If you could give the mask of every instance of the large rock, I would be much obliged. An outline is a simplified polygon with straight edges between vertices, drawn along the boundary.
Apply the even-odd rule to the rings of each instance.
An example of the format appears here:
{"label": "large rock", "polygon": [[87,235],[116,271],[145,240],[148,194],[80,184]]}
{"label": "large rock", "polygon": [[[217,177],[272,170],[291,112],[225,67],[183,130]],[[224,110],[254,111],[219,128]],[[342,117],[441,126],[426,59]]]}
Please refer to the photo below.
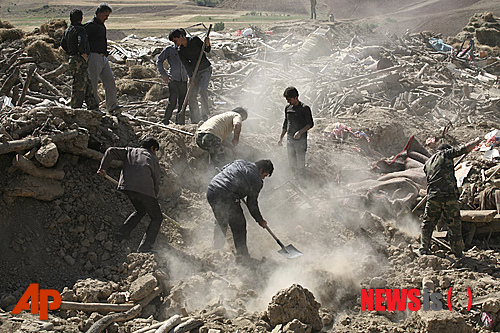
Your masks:
{"label": "large rock", "polygon": [[37,151],[35,155],[35,158],[44,166],[49,168],[55,165],[57,162],[59,155],[57,147],[54,143],[50,143],[48,144],[40,147]]}
{"label": "large rock", "polygon": [[314,331],[318,331],[322,329],[323,325],[319,313],[319,309],[321,304],[316,301],[314,295],[308,290],[297,284],[293,284],[290,288],[280,290],[277,294],[273,296],[271,303],[268,306],[268,316],[273,327],[279,324],[284,325],[296,319],[302,323],[310,325]]}
{"label": "large rock", "polygon": [[79,302],[84,302],[88,303],[101,302],[101,300],[106,300],[111,294],[114,290],[112,283],[100,281],[92,278],[89,278],[84,280],[79,280],[73,287],[76,297]]}
{"label": "large rock", "polygon": [[138,278],[132,283],[129,290],[131,295],[130,294],[131,300],[135,301],[143,299],[151,293],[157,285],[157,279],[152,275],[154,274],[149,273]]}
{"label": "large rock", "polygon": [[414,312],[413,316],[412,316],[406,320],[405,325],[408,329],[408,330],[422,332],[430,332],[465,333],[469,333],[473,332],[473,328],[467,324],[465,317],[458,312],[454,311],[448,311],[445,310],[441,311],[422,311]]}

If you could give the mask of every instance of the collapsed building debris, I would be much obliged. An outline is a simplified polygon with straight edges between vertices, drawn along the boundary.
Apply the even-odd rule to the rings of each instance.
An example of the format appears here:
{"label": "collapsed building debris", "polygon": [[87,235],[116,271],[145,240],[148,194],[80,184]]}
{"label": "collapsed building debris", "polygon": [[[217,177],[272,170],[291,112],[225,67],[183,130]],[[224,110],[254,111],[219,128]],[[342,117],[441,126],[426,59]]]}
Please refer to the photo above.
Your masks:
{"label": "collapsed building debris", "polygon": [[[0,308],[10,312],[30,281],[45,282],[63,291],[60,311],[51,313],[51,324],[43,325],[26,315],[0,317],[7,329],[36,329],[96,332],[186,332],[196,328],[201,332],[231,331],[250,332],[302,332],[326,330],[342,332],[377,329],[432,331],[452,322],[459,332],[483,326],[477,318],[485,314],[498,321],[498,305],[491,299],[475,304],[470,314],[435,315],[379,312],[369,318],[359,310],[359,288],[420,288],[424,279],[431,280],[440,293],[454,283],[453,305],[463,300],[462,293],[470,286],[478,300],[500,290],[500,270],[497,239],[500,223],[498,192],[498,161],[484,159],[479,151],[472,154],[457,168],[468,171],[463,175],[461,202],[465,240],[470,248],[464,261],[455,261],[446,254],[446,238],[435,234],[435,256],[417,257],[411,249],[416,241],[415,218],[408,213],[426,194],[422,164],[440,140],[456,144],[491,131],[500,124],[499,59],[493,48],[486,58],[471,62],[431,48],[428,41],[434,34],[376,35],[350,22],[317,23],[296,21],[273,25],[271,36],[252,26],[253,37],[221,33],[211,33],[214,73],[209,91],[215,113],[243,105],[250,110],[237,158],[272,156],[277,165],[283,166],[283,156],[272,143],[281,131],[284,88],[292,84],[300,87],[301,99],[312,108],[316,123],[308,166],[311,182],[318,190],[302,190],[282,175],[267,196],[269,215],[294,225],[277,225],[289,239],[301,240],[300,249],[315,250],[314,244],[329,249],[318,255],[322,263],[305,258],[297,272],[271,258],[260,260],[255,272],[233,265],[231,253],[207,253],[211,215],[204,199],[207,155],[191,141],[197,125],[173,126],[175,132],[157,124],[161,118],[169,91],[155,72],[154,59],[168,42],[163,38],[138,39],[132,36],[110,44],[112,65],[123,109],[131,118],[69,108],[71,78],[58,44],[64,24],[55,21],[41,27],[40,32],[26,34],[6,25],[0,30],[1,52],[0,165],[2,169],[2,209],[7,211],[5,250],[21,263],[11,270],[1,265],[5,289],[0,290]],[[98,161],[107,147],[133,145],[145,134],[159,137],[162,172],[160,199],[163,209],[181,223],[181,228],[164,223],[159,241],[164,251],[158,255],[130,253],[129,243],[113,241],[112,235],[130,204],[95,174]],[[288,283],[287,274],[311,282],[322,308],[307,289]],[[275,289],[268,295],[263,285],[277,281],[288,284]],[[19,229],[12,225],[32,219],[38,224]],[[414,134],[422,144],[401,148]],[[271,240],[261,240],[261,249],[276,248]],[[385,164],[379,160],[390,156],[381,175],[372,171]],[[346,258],[334,257],[337,250]]]}

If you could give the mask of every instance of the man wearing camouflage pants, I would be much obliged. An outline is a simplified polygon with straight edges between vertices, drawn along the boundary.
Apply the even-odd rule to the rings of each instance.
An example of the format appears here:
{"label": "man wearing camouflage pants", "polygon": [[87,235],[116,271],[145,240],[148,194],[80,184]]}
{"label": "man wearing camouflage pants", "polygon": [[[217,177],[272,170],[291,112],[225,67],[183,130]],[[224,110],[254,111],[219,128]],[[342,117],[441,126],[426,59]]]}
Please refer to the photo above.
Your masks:
{"label": "man wearing camouflage pants", "polygon": [[427,179],[427,200],[422,225],[421,242],[421,246],[419,250],[420,254],[429,254],[432,233],[442,214],[450,232],[450,245],[453,253],[458,257],[463,257],[464,244],[461,231],[461,225],[460,208],[458,202],[459,195],[454,167],[453,158],[457,157],[471,151],[480,141],[479,137],[477,139],[466,144],[458,148],[454,148],[445,143],[440,145],[437,152],[429,158],[425,164],[424,169]]}
{"label": "man wearing camouflage pants", "polygon": [[69,70],[73,76],[72,96],[70,104],[71,108],[81,108],[85,99],[88,109],[93,110],[98,110],[98,104],[93,92],[88,72],[88,57],[90,50],[85,30],[82,24],[83,15],[82,11],[78,9],[73,9],[70,14],[71,25],[65,31],[61,43],[62,48],[66,51],[69,56]]}

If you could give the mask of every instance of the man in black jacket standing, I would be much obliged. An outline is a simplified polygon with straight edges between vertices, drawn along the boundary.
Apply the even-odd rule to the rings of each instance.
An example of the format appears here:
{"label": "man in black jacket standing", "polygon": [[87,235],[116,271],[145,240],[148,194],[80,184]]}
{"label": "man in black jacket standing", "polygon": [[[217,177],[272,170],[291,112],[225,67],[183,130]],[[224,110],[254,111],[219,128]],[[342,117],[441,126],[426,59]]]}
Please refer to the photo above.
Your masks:
{"label": "man in black jacket standing", "polygon": [[305,158],[307,147],[307,131],[312,128],[314,124],[310,107],[299,101],[299,93],[295,87],[287,87],[283,95],[289,104],[285,108],[285,117],[282,129],[278,143],[281,147],[284,135],[287,134],[287,151],[290,168],[291,168],[295,179],[305,186],[306,173],[305,166]]}
{"label": "man in black jacket standing", "polygon": [[[210,40],[208,36],[205,39],[205,45],[199,67],[194,80],[194,84],[189,92],[189,104],[192,122],[197,122],[198,118],[207,120],[210,113],[209,108],[208,87],[212,72],[212,67],[210,62],[207,58],[205,52],[209,53],[211,49]],[[188,73],[190,80],[193,80],[193,76],[195,67],[203,47],[203,41],[198,37],[186,37],[184,29],[176,29],[169,34],[169,40],[175,43],[178,48],[178,53],[181,60]],[[185,118],[184,113],[180,113],[176,122],[179,124],[184,124]],[[201,115],[200,115],[198,103],[198,94],[200,95],[201,101]]]}
{"label": "man in black jacket standing", "polygon": [[80,9],[75,9],[70,12],[71,25],[65,31],[61,42],[61,46],[69,56],[69,69],[73,77],[72,96],[70,106],[73,108],[81,108],[85,99],[88,109],[93,110],[98,110],[98,104],[94,95],[90,81],[87,62],[90,51],[86,32],[82,24],[83,14]]}
{"label": "man in black jacket standing", "polygon": [[106,150],[97,173],[104,177],[106,176],[106,171],[113,160],[121,160],[123,165],[119,180],[118,189],[123,191],[129,198],[135,208],[135,210],[126,220],[115,235],[115,239],[120,241],[129,237],[132,231],[147,213],[150,217],[151,221],[141,242],[137,251],[140,252],[148,252],[152,251],[153,245],[160,229],[161,223],[163,219],[162,213],[157,199],[159,192],[159,188],[160,166],[156,154],[159,149],[159,143],[153,138],[147,138],[142,141],[140,148],[124,147],[111,147]]}
{"label": "man in black jacket standing", "polygon": [[261,215],[258,204],[258,197],[263,185],[263,179],[268,176],[272,175],[274,167],[270,160],[260,160],[254,163],[239,159],[232,162],[223,167],[220,173],[215,176],[211,181],[208,187],[207,194],[207,199],[212,209],[216,219],[216,224],[214,232],[214,246],[221,247],[225,244],[225,237],[228,225],[231,229],[236,250],[236,258],[239,263],[249,258],[246,236],[246,221],[239,201],[246,197],[246,203],[252,216],[259,225],[264,228],[267,226],[267,222]]}
{"label": "man in black jacket standing", "polygon": [[87,33],[90,46],[90,54],[88,63],[89,69],[89,74],[95,97],[99,100],[97,89],[99,78],[102,82],[105,90],[106,110],[112,114],[119,114],[121,111],[117,99],[117,91],[114,77],[107,58],[108,54],[107,47],[107,33],[104,23],[108,18],[112,10],[110,6],[105,3],[101,3],[96,9],[94,18],[85,24],[85,29]]}

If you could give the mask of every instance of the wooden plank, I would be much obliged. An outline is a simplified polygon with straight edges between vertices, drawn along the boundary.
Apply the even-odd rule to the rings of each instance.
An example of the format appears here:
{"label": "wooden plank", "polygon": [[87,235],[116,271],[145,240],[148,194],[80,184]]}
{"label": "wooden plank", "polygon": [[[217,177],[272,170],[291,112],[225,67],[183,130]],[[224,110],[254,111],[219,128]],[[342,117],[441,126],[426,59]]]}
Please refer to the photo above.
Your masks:
{"label": "wooden plank", "polygon": [[448,233],[448,231],[438,231],[434,230],[432,234],[432,237],[439,238],[446,238]]}
{"label": "wooden plank", "polygon": [[485,223],[492,222],[494,218],[497,214],[496,210],[461,210],[460,213],[462,222],[466,222]]}
{"label": "wooden plank", "polygon": [[495,222],[477,228],[475,234],[493,233],[500,232],[500,224],[499,222]]}

